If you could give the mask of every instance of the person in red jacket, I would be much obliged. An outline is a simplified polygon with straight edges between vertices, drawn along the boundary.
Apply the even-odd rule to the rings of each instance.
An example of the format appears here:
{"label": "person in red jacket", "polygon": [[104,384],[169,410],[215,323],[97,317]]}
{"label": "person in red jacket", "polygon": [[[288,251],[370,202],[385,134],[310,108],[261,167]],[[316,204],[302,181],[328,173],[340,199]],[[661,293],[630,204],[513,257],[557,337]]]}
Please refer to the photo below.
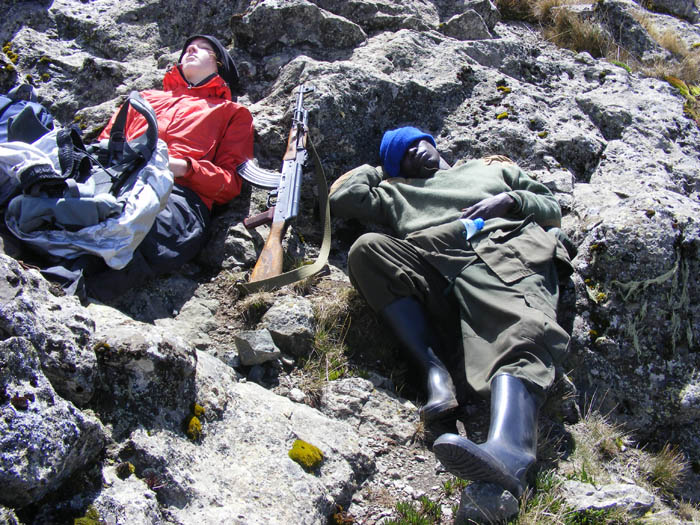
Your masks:
{"label": "person in red jacket", "polygon": [[[154,225],[137,249],[127,268],[93,273],[86,278],[88,296],[107,301],[150,277],[177,269],[197,255],[207,241],[211,210],[214,204],[225,204],[241,192],[242,181],[235,168],[253,156],[253,119],[248,109],[234,101],[232,94],[238,87],[238,74],[233,60],[219,40],[209,35],[193,35],[186,40],[178,63],[165,73],[162,90],[147,90],[140,94],[154,109],[158,122],[158,135],[168,146],[170,168],[174,177],[174,186],[165,208],[158,215]],[[145,119],[130,107],[125,128],[126,141],[145,133],[147,127]],[[116,112],[99,137],[108,139]]]}

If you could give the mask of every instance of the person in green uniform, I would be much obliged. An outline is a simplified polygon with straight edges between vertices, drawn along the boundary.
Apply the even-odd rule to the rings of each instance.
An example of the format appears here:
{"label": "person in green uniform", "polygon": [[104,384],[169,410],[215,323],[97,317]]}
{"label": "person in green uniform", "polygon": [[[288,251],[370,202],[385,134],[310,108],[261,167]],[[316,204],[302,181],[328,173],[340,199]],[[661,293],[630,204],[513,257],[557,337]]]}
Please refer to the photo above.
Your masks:
{"label": "person in green uniform", "polygon": [[[432,445],[435,454],[448,471],[462,478],[497,483],[518,497],[524,491],[526,470],[536,461],[537,413],[555,376],[555,366],[568,348],[569,336],[556,321],[559,276],[573,272],[567,250],[551,229],[560,227],[561,209],[550,191],[504,157],[489,157],[450,167],[438,152],[433,137],[412,126],[386,131],[380,147],[381,167],[363,165],[341,176],[331,187],[330,204],[333,215],[391,227],[396,235],[369,232],[356,239],[348,254],[348,271],[351,282],[394,331],[407,355],[424,375],[427,399],[419,414],[428,426],[454,418],[459,404],[455,385],[440,356],[454,349],[440,348],[444,323],[456,315],[460,326],[466,378],[470,387],[479,394],[491,397],[491,423],[487,441],[479,445],[453,431],[440,435]],[[466,239],[466,219],[483,218],[483,229]]]}

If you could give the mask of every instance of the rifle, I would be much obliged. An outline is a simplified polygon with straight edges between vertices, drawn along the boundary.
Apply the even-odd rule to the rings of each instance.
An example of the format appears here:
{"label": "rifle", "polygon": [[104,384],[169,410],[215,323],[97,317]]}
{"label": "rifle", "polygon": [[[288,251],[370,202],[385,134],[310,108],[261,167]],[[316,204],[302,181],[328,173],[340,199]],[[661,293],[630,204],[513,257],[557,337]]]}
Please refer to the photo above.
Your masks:
{"label": "rifle", "polygon": [[244,224],[248,230],[262,224],[271,223],[269,234],[252,272],[250,282],[261,281],[281,274],[283,265],[282,240],[289,222],[297,216],[300,196],[303,168],[307,158],[308,111],[303,105],[304,94],[313,91],[314,87],[307,87],[302,84],[299,89],[290,132],[280,174],[259,168],[248,160],[236,169],[242,177],[259,186],[277,188],[270,193],[267,211],[244,220]]}

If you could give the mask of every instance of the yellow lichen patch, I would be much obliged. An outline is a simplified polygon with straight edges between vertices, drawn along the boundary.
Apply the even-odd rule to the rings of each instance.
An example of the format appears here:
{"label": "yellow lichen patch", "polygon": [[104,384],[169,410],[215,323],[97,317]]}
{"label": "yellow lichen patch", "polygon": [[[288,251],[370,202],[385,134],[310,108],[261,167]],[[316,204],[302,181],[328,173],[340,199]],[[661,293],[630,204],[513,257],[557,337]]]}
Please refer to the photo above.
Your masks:
{"label": "yellow lichen patch", "polygon": [[100,516],[98,511],[94,506],[90,505],[87,510],[85,515],[82,517],[74,519],[74,525],[98,525],[103,523]]}
{"label": "yellow lichen patch", "polygon": [[200,439],[202,431],[202,425],[198,417],[192,415],[187,421],[187,425],[186,432],[187,436],[193,441],[197,441]]}
{"label": "yellow lichen patch", "polygon": [[193,408],[193,413],[195,417],[200,418],[205,415],[205,408],[202,406],[196,403],[194,403]]}
{"label": "yellow lichen patch", "polygon": [[323,454],[319,448],[302,440],[297,439],[288,453],[289,457],[306,469],[310,470],[315,468],[322,462],[324,458]]}
{"label": "yellow lichen patch", "polygon": [[106,351],[112,350],[109,344],[103,341],[98,341],[93,347],[93,352]]}
{"label": "yellow lichen patch", "polygon": [[538,136],[541,138],[546,138],[548,136],[548,132],[546,131],[542,131],[538,133]]}
{"label": "yellow lichen patch", "polygon": [[116,470],[117,476],[121,479],[125,479],[135,473],[135,467],[132,463],[128,462],[122,462],[117,465]]}
{"label": "yellow lichen patch", "polygon": [[497,90],[505,94],[511,93],[511,88],[506,86],[500,85],[501,86],[497,86]]}
{"label": "yellow lichen patch", "polygon": [[497,119],[499,120],[508,118],[508,112],[504,111],[496,116]]}
{"label": "yellow lichen patch", "polygon": [[10,42],[6,42],[3,46],[2,51],[3,49],[3,52],[13,64],[16,64],[19,58],[17,54],[13,51],[12,46]]}

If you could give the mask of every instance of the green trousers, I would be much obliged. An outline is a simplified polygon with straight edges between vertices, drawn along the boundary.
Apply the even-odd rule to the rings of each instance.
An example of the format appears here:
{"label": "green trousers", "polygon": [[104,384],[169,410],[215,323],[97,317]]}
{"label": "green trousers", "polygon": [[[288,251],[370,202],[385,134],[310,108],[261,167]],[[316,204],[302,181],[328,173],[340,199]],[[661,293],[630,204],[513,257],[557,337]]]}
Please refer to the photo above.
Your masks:
{"label": "green trousers", "polygon": [[465,372],[468,383],[479,394],[488,395],[491,379],[500,373],[512,374],[525,381],[530,391],[541,399],[554,380],[556,363],[568,349],[569,335],[557,324],[558,278],[555,256],[563,251],[556,238],[532,222],[518,221],[485,233],[471,242],[465,240],[463,225],[459,220],[409,235],[403,240],[385,234],[369,233],[362,236],[351,247],[348,260],[350,280],[377,313],[397,299],[409,296],[421,301],[432,319],[447,318],[457,304],[462,334]]}

